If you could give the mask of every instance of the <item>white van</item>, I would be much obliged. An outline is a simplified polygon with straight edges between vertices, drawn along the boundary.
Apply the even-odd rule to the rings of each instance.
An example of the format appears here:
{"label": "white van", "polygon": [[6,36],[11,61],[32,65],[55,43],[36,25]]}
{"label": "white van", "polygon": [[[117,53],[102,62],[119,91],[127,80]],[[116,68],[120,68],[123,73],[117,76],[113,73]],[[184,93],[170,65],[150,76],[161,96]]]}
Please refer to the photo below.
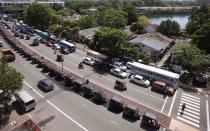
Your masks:
{"label": "white van", "polygon": [[23,90],[19,92],[15,95],[15,97],[16,99],[24,109],[26,112],[30,111],[30,110],[35,108],[36,104],[35,100],[27,91]]}

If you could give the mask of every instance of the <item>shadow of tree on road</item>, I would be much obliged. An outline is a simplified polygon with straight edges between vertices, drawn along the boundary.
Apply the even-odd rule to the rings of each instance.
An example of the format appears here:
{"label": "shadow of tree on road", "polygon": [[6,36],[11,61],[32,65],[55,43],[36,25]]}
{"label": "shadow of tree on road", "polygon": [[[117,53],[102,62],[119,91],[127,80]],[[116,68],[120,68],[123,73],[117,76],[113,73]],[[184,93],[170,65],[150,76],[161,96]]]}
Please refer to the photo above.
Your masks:
{"label": "shadow of tree on road", "polygon": [[41,127],[45,125],[51,121],[55,118],[55,116],[51,116],[41,121],[37,124],[40,128]]}

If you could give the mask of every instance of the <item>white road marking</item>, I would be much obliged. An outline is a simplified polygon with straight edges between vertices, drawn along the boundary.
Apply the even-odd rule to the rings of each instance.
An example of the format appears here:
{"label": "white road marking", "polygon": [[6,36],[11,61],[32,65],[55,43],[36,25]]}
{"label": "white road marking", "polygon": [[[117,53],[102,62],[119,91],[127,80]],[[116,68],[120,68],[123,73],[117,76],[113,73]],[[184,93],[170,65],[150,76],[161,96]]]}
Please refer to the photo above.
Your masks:
{"label": "white road marking", "polygon": [[[198,109],[192,108],[194,107],[186,106],[186,108],[199,112],[201,111]],[[183,108],[181,107],[183,106],[179,106],[179,109]]]}
{"label": "white road marking", "polygon": [[167,96],[162,107],[161,112],[162,113],[164,108],[166,104],[166,102],[168,98],[168,96]]}
{"label": "white road marking", "polygon": [[195,105],[190,103],[186,103],[186,102],[181,100],[180,103],[181,106],[184,102],[186,105],[187,106],[192,106],[192,107],[200,109],[200,106]]}
{"label": "white road marking", "polygon": [[42,98],[44,98],[44,96],[43,96],[31,86],[25,81],[23,82],[28,86],[36,93]]}
{"label": "white road marking", "polygon": [[190,121],[187,120],[181,117],[177,116],[177,120],[178,119],[192,125],[199,128],[199,125]]}
{"label": "white road marking", "polygon": [[[185,109],[185,112],[189,112],[194,114],[198,116],[200,115],[200,113],[187,109]],[[179,109],[178,112],[181,112],[181,109]]]}
{"label": "white road marking", "polygon": [[181,94],[195,99],[200,100],[200,98],[195,96],[194,96],[184,93]]}
{"label": "white road marking", "polygon": [[181,99],[192,103],[200,103],[200,101],[199,100],[187,99],[186,99],[182,97]]}
{"label": "white road marking", "polygon": [[[200,123],[198,120],[194,119],[183,114],[183,115],[180,117],[185,118],[194,122],[199,123]],[[185,113],[185,112],[184,111],[184,113]]]}
{"label": "white road marking", "polygon": [[110,120],[110,122],[116,125],[117,125],[117,122],[116,122],[112,120]]}
{"label": "white road marking", "polygon": [[210,131],[210,126],[209,121],[210,123],[209,118],[209,111],[208,100],[206,100],[206,108],[207,120],[207,131]]}
{"label": "white road marking", "polygon": [[168,116],[170,116],[172,111],[173,106],[177,95],[178,90],[177,90],[174,95],[174,96],[170,109],[168,113]]}
{"label": "white road marking", "polygon": [[[184,111],[184,115],[187,115],[195,118],[196,119],[200,119],[200,117],[187,112],[188,111]],[[181,112],[178,112],[177,115],[181,116]]]}
{"label": "white road marking", "polygon": [[45,101],[48,103],[61,113],[73,122],[85,131],[89,131],[88,130],[76,121],[65,113],[60,109],[48,100]]}
{"label": "white road marking", "polygon": [[[200,105],[200,102],[193,102],[190,100],[186,100],[189,101],[193,104],[198,105]],[[185,101],[186,99],[182,97],[183,99],[180,101]]]}

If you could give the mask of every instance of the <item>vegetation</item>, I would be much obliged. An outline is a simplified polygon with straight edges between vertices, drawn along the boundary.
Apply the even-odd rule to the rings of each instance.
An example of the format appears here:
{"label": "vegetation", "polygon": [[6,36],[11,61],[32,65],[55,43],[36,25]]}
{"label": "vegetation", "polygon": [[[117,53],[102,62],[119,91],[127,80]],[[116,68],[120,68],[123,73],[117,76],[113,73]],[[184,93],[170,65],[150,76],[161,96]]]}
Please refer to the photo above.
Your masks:
{"label": "vegetation", "polygon": [[135,7],[129,4],[125,4],[123,7],[123,11],[127,13],[128,19],[128,25],[129,25],[137,21],[138,16],[136,11]]}
{"label": "vegetation", "polygon": [[15,68],[9,67],[5,60],[3,59],[1,59],[0,62],[0,74],[1,72],[0,79],[0,91],[1,89],[0,98],[0,104],[7,105],[11,100],[13,94],[14,96],[15,91],[19,90],[20,89],[21,89],[23,82],[24,76],[19,72],[17,72]]}
{"label": "vegetation", "polygon": [[178,35],[180,30],[180,26],[176,21],[172,21],[168,19],[169,20],[163,21],[161,22],[159,26],[158,25],[156,31],[157,31],[167,36],[177,36]]}
{"label": "vegetation", "polygon": [[86,16],[80,19],[79,21],[79,25],[81,29],[91,28],[96,26],[97,25],[97,21],[95,17],[92,15],[88,15],[90,16]]}
{"label": "vegetation", "polygon": [[132,5],[137,6],[166,6],[167,5],[166,2],[159,0],[132,0],[131,4],[132,2]]}
{"label": "vegetation", "polygon": [[146,25],[150,23],[149,19],[145,16],[143,15],[142,15],[138,17],[138,21],[137,22],[143,25]]}
{"label": "vegetation", "polygon": [[118,29],[127,25],[127,14],[125,12],[113,9],[108,9],[104,10],[99,13],[98,20],[98,24],[102,26],[108,26],[106,27],[116,28]]}
{"label": "vegetation", "polygon": [[144,28],[142,24],[137,22],[138,23],[135,23],[130,26],[130,30],[135,33],[138,34],[143,34],[144,32]]}
{"label": "vegetation", "polygon": [[174,53],[175,53],[174,62],[177,64],[182,65],[184,69],[186,69],[190,71],[205,71],[207,70],[209,65],[210,65],[210,56],[205,54],[195,46],[193,45],[181,45],[176,47]]}
{"label": "vegetation", "polygon": [[52,9],[48,6],[43,4],[32,4],[27,10],[27,12],[25,18],[25,23],[31,26],[35,26],[34,27],[42,30],[46,30],[50,24],[52,24],[57,23],[58,19],[58,18],[54,13]]}
{"label": "vegetation", "polygon": [[105,52],[105,53],[110,55],[116,57],[122,56],[126,54],[135,54],[136,50],[131,44],[127,43],[128,37],[128,35],[120,30],[116,29],[106,28],[102,28],[101,30],[97,31],[95,35],[94,36],[94,40],[92,45],[91,45],[93,49],[96,49],[94,50]]}
{"label": "vegetation", "polygon": [[69,8],[73,9],[78,12],[79,12],[81,8],[86,9],[96,6],[98,2],[96,1],[98,0],[65,0],[65,6]]}

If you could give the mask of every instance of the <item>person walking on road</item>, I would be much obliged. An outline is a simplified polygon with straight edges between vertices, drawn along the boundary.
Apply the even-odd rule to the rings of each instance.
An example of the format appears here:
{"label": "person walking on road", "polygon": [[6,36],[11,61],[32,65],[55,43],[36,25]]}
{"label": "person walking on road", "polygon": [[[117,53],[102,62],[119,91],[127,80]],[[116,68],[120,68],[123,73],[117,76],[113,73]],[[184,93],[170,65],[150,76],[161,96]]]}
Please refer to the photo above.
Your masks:
{"label": "person walking on road", "polygon": [[186,107],[186,104],[184,103],[183,102],[182,107],[181,115],[183,115],[184,111]]}

